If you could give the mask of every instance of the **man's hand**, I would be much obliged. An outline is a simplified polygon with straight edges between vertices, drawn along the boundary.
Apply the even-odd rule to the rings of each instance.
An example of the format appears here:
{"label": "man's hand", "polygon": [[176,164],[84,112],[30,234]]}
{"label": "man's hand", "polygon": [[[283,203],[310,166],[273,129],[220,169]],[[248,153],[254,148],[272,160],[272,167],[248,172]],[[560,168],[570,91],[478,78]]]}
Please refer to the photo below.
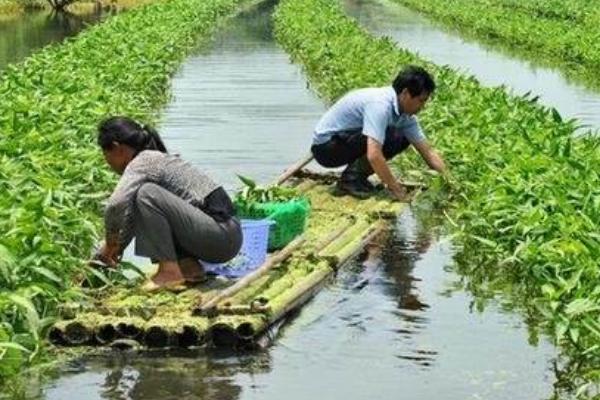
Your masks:
{"label": "man's hand", "polygon": [[370,137],[369,136],[367,143],[367,158],[373,169],[383,184],[387,186],[393,197],[400,201],[407,201],[408,195],[407,188],[398,181],[394,176],[388,166],[382,151],[382,145]]}
{"label": "man's hand", "polygon": [[408,192],[406,188],[406,187],[399,183],[398,183],[392,187],[389,188],[390,191],[394,198],[399,201],[404,202],[408,200]]}
{"label": "man's hand", "polygon": [[424,160],[430,168],[434,170],[443,175],[447,174],[447,169],[443,160],[441,156],[433,149],[429,143],[425,139],[425,141],[418,142],[413,144],[414,147]]}

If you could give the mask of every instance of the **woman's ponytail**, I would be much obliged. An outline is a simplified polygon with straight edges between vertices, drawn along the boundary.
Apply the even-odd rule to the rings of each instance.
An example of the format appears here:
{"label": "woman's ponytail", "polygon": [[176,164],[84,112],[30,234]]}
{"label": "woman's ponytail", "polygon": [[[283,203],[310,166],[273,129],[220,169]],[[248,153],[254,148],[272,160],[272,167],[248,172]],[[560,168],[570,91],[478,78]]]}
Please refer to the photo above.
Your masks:
{"label": "woman's ponytail", "polygon": [[147,134],[146,144],[144,150],[154,150],[162,152],[167,154],[167,149],[159,135],[157,131],[153,128],[147,125],[142,124],[141,126],[142,130]]}
{"label": "woman's ponytail", "polygon": [[144,150],[154,150],[167,153],[167,149],[158,133],[154,128],[141,124],[130,118],[117,116],[109,118],[102,122],[98,128],[98,144],[102,149],[109,150],[115,142],[127,145],[134,149],[136,154]]}

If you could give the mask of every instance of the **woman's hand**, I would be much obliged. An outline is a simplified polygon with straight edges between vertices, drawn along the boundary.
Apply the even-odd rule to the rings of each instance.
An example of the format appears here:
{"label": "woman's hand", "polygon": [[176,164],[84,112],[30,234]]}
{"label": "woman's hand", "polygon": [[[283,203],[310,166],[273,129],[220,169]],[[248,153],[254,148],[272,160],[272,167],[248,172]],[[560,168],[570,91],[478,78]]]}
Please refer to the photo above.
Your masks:
{"label": "woman's hand", "polygon": [[97,253],[96,258],[105,264],[110,267],[115,267],[119,261],[121,253],[120,248],[118,241],[108,238],[103,244]]}

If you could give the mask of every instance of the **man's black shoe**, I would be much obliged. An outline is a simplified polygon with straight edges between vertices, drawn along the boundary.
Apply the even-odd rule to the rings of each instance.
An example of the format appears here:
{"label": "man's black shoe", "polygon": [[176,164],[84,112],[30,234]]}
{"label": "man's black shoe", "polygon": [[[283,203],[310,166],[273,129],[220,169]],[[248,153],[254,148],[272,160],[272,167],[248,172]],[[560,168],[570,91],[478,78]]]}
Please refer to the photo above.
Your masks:
{"label": "man's black shoe", "polygon": [[365,199],[371,196],[371,192],[368,189],[362,182],[358,181],[353,181],[339,180],[336,185],[337,190],[340,195],[345,194],[361,199]]}
{"label": "man's black shoe", "polygon": [[366,179],[357,180],[356,182],[363,190],[367,192],[372,193],[376,191],[376,188],[368,179],[364,178]]}

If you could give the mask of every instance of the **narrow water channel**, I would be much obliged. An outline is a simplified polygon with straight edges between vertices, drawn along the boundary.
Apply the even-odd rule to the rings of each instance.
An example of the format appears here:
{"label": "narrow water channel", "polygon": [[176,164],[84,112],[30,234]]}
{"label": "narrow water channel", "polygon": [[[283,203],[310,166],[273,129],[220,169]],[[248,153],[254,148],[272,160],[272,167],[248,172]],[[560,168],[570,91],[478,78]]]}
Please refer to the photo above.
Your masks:
{"label": "narrow water channel", "polygon": [[[83,358],[64,366],[53,381],[34,391],[30,398],[59,399],[241,399],[393,399],[548,399],[552,394],[556,350],[542,339],[536,346],[529,345],[527,330],[519,317],[492,303],[482,312],[473,311],[471,295],[456,289],[457,276],[446,270],[452,261],[453,245],[445,238],[436,236],[428,224],[407,210],[397,222],[397,228],[379,260],[352,263],[281,331],[272,348],[247,354],[216,354],[202,350],[195,352],[120,353]],[[210,49],[189,58],[173,81],[175,98],[165,112],[161,129],[168,147],[210,173],[231,188],[236,186],[235,171],[267,182],[277,175],[283,168],[306,151],[314,124],[325,107],[307,88],[303,76],[272,40],[270,17],[273,4],[265,4],[235,17],[218,35]]]}
{"label": "narrow water channel", "polygon": [[530,92],[544,105],[556,108],[565,119],[576,118],[583,125],[596,131],[600,129],[600,93],[577,83],[569,81],[559,70],[540,65],[533,61],[523,60],[515,56],[507,55],[475,41],[463,38],[451,31],[446,30],[419,14],[390,0],[344,0],[343,4],[348,15],[353,17],[368,30],[375,34],[388,36],[397,42],[399,46],[419,55],[439,65],[447,65],[474,75],[483,85],[494,86],[504,85],[520,95]]}
{"label": "narrow water channel", "polygon": [[101,11],[84,15],[78,15],[59,13],[54,13],[47,11],[32,11],[4,20],[0,20],[0,74],[7,65],[19,62],[35,51],[45,46],[75,35],[90,25],[101,21],[110,14]]}

